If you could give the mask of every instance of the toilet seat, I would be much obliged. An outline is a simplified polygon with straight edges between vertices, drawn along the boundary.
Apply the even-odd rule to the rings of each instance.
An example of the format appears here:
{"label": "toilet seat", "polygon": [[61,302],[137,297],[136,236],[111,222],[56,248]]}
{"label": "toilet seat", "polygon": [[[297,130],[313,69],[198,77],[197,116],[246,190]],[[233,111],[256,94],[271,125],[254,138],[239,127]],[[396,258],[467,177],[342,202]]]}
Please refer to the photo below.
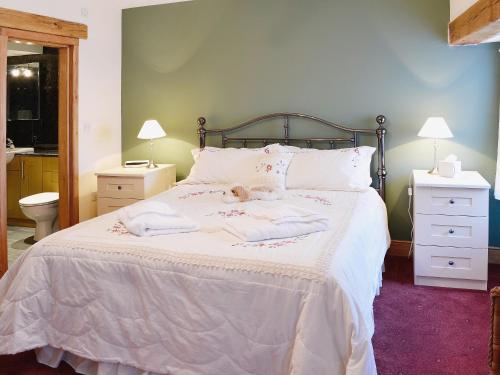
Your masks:
{"label": "toilet seat", "polygon": [[45,192],[43,193],[36,194],[20,199],[19,202],[20,206],[28,207],[37,206],[41,206],[50,204],[58,202],[59,198],[59,193],[55,192]]}

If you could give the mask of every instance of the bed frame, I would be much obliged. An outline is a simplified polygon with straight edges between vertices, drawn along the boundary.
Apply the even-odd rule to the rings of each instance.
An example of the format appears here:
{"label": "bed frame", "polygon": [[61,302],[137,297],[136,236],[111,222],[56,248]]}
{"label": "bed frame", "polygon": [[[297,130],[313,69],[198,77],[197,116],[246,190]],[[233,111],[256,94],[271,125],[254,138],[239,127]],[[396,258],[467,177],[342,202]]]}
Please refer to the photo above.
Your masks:
{"label": "bed frame", "polygon": [[[385,115],[379,115],[375,118],[378,125],[377,129],[366,129],[350,128],[310,115],[299,113],[273,113],[254,118],[239,124],[235,126],[223,129],[208,129],[205,127],[206,123],[206,118],[202,117],[198,118],[198,131],[200,148],[204,148],[206,144],[206,139],[207,135],[218,135],[221,137],[222,147],[226,147],[228,143],[233,142],[241,143],[243,147],[247,147],[248,143],[262,143],[264,146],[272,143],[279,143],[287,145],[291,144],[304,143],[307,147],[312,148],[314,143],[327,143],[332,150],[339,144],[349,143],[351,147],[357,147],[359,144],[359,138],[360,134],[372,135],[377,137],[378,142],[377,149],[377,182],[374,186],[385,202],[385,183],[387,174],[385,164],[385,140],[386,128],[383,126],[386,120]],[[311,120],[324,126],[335,129],[343,134],[348,133],[343,137],[301,138],[290,137],[290,119],[298,119]],[[258,124],[261,124],[274,119],[282,119],[284,133],[283,137],[246,137],[228,136],[242,129]]]}

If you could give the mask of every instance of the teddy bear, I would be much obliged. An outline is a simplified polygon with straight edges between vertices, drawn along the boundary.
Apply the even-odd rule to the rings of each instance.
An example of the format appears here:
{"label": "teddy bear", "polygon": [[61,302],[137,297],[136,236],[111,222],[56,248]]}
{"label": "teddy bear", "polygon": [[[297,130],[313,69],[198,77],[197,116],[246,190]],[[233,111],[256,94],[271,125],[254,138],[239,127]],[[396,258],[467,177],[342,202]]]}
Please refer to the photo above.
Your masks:
{"label": "teddy bear", "polygon": [[254,200],[264,200],[268,201],[282,199],[283,195],[283,191],[276,189],[265,187],[257,187],[247,188],[242,185],[234,185],[227,191],[223,192],[223,201],[226,203],[242,202]]}

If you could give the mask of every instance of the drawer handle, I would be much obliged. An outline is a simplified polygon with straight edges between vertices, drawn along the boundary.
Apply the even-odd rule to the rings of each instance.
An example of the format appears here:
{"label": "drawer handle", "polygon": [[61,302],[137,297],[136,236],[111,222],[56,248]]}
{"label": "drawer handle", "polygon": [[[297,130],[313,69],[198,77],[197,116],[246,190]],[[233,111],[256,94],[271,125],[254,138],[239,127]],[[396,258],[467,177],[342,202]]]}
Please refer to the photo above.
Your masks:
{"label": "drawer handle", "polygon": [[455,232],[454,229],[450,228],[448,232],[451,234],[453,234]]}
{"label": "drawer handle", "polygon": [[451,261],[451,260],[447,263],[451,266],[455,265],[454,264],[454,261]]}
{"label": "drawer handle", "polygon": [[120,190],[123,188],[120,186],[117,187],[119,191]]}
{"label": "drawer handle", "polygon": [[450,199],[449,202],[450,204],[454,204],[456,202],[452,199]]}

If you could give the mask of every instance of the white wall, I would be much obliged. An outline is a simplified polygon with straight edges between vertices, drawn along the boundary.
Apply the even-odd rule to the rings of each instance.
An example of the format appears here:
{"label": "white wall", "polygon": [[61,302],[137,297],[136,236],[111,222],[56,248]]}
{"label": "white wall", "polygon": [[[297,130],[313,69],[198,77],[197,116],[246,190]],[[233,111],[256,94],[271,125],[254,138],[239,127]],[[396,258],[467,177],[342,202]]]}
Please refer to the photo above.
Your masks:
{"label": "white wall", "polygon": [[454,20],[457,17],[470,7],[473,4],[479,0],[450,0],[450,21]]}
{"label": "white wall", "polygon": [[88,39],[80,41],[79,82],[79,133],[80,215],[81,221],[95,216],[96,210],[95,194],[96,188],[96,179],[94,174],[96,170],[115,166],[121,164],[121,5],[118,1],[100,0],[0,0],[0,7],[30,12],[86,24],[90,33]]}

